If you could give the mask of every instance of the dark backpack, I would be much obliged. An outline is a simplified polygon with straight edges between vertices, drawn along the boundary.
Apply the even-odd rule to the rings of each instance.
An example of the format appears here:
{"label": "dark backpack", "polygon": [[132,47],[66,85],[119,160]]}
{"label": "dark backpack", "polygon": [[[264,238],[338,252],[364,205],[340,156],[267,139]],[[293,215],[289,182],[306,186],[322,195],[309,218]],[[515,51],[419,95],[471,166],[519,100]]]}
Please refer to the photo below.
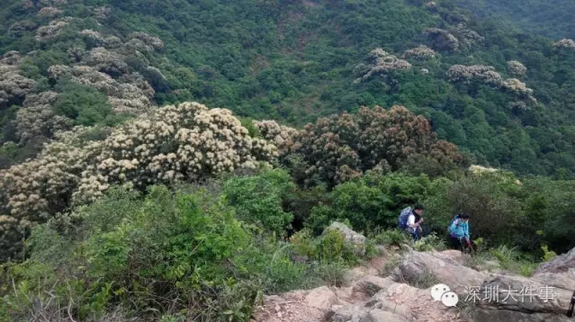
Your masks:
{"label": "dark backpack", "polygon": [[408,228],[407,224],[408,220],[408,219],[412,212],[411,206],[406,208],[404,208],[401,212],[398,219],[398,227],[403,230]]}

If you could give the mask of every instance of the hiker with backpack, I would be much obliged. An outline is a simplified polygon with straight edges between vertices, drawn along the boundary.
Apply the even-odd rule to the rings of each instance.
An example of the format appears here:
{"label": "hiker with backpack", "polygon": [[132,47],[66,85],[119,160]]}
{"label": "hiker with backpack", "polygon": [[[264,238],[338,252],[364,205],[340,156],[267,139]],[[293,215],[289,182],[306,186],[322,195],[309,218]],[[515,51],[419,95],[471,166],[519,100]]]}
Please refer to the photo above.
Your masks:
{"label": "hiker with backpack", "polygon": [[420,205],[415,205],[413,208],[409,207],[403,209],[399,217],[399,228],[404,231],[405,231],[411,235],[414,241],[419,240],[423,235],[423,229],[421,225],[424,223],[424,219],[421,217],[424,207]]}
{"label": "hiker with backpack", "polygon": [[469,229],[469,215],[463,213],[461,214],[457,214],[449,225],[448,230],[450,237],[451,244],[454,249],[463,250],[468,247],[472,250],[476,249],[474,245],[470,238]]}

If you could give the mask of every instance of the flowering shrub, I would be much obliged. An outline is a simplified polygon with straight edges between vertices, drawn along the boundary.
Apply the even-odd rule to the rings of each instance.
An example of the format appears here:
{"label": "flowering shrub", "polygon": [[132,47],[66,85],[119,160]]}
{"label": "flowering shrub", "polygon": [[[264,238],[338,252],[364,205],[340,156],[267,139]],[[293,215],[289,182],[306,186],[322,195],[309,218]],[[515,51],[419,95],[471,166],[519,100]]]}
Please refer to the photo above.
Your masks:
{"label": "flowering shrub", "polygon": [[48,145],[37,158],[0,172],[0,213],[4,215],[0,221],[0,240],[8,233],[12,234],[15,225],[26,228],[37,222],[41,222],[70,205],[72,201],[80,203],[92,201],[101,196],[110,185],[116,183],[128,184],[141,189],[156,183],[169,183],[182,180],[195,181],[240,168],[254,168],[265,165],[277,156],[276,148],[261,139],[253,139],[228,109],[210,109],[198,103],[184,103],[177,106],[166,106],[117,128],[104,140],[86,143],[78,138],[90,128],[77,128],[73,131],[60,134],[58,140]]}
{"label": "flowering shrub", "polygon": [[[332,186],[358,176],[366,170],[375,169],[382,171],[396,170],[401,168],[411,160],[420,160],[425,157],[437,162],[444,170],[454,164],[460,163],[462,159],[455,145],[438,139],[436,134],[432,132],[429,122],[422,116],[417,116],[402,106],[394,106],[389,111],[380,107],[370,108],[361,108],[356,115],[345,114],[320,119],[314,124],[309,124],[301,131],[296,134],[293,152],[301,155],[302,159],[300,165],[304,170],[294,174],[299,182],[318,180],[325,182]],[[291,156],[285,155],[284,160]]]}

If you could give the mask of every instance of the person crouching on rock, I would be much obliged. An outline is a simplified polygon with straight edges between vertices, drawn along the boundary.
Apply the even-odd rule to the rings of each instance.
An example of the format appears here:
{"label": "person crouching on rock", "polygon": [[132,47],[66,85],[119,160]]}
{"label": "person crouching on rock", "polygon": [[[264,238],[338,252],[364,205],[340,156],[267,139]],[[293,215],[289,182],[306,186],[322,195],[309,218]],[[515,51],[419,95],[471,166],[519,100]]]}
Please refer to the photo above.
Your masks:
{"label": "person crouching on rock", "polygon": [[465,214],[460,214],[451,224],[449,228],[450,236],[451,243],[454,249],[463,250],[468,247],[473,251],[475,247],[470,239],[469,228],[469,215]]}
{"label": "person crouching on rock", "polygon": [[420,205],[416,205],[407,219],[407,232],[412,235],[414,241],[419,240],[423,235],[423,230],[422,225],[424,222],[424,218],[423,220],[422,215],[424,207]]}

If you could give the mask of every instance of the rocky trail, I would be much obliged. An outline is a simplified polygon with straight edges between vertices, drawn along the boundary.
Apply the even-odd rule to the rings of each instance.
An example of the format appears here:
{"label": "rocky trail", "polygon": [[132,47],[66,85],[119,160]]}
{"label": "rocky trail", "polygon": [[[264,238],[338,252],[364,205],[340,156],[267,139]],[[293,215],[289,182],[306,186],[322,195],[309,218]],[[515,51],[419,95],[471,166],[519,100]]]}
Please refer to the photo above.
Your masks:
{"label": "rocky trail", "polygon": [[[410,249],[402,254],[382,249],[382,254],[364,265],[347,272],[343,285],[336,287],[323,286],[312,290],[297,290],[279,295],[265,296],[263,305],[257,308],[252,322],[406,322],[410,321],[449,322],[465,321],[484,322],[500,322],[571,321],[566,315],[575,285],[575,249],[544,264],[529,278],[510,274],[492,265],[490,269],[475,270],[469,267],[470,256],[454,250],[435,252],[418,252]],[[431,288],[415,287],[414,281],[427,279],[435,284],[445,284],[458,295],[459,301],[455,307],[449,307],[431,297]],[[389,274],[385,274],[385,265],[395,256],[399,257],[399,265]],[[358,238],[351,238],[347,233],[348,240],[357,242]]]}

